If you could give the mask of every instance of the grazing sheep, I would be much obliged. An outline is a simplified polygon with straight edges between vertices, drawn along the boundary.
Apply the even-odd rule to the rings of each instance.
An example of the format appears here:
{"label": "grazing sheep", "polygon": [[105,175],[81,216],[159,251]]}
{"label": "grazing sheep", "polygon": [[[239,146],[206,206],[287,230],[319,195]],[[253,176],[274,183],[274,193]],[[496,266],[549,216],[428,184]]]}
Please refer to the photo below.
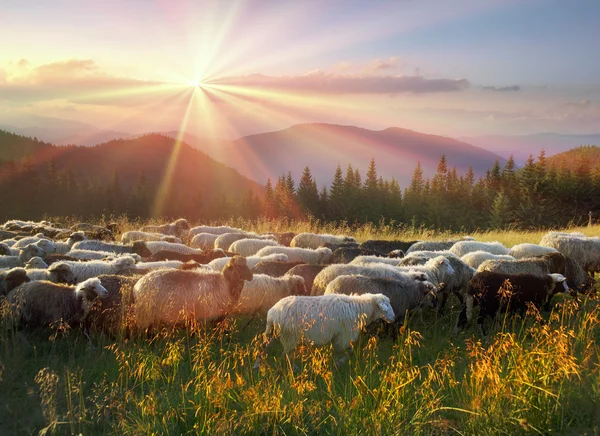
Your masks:
{"label": "grazing sheep", "polygon": [[232,257],[236,254],[218,249],[203,250],[201,254],[183,254],[178,252],[168,251],[159,251],[144,260],[149,261],[176,260],[184,262],[192,260],[205,265],[215,259],[226,257]]}
{"label": "grazing sheep", "polygon": [[98,278],[101,284],[107,291],[107,295],[105,298],[96,300],[87,317],[85,323],[89,332],[102,332],[114,337],[121,333],[127,335],[129,330],[130,324],[133,320],[133,287],[138,282],[138,277],[128,277],[120,275],[100,275]]}
{"label": "grazing sheep", "polygon": [[[263,257],[255,256],[250,256],[246,258],[247,264],[250,269],[252,269],[261,261],[270,261],[287,262],[288,260],[287,255],[278,253],[278,254],[271,255]],[[227,264],[230,258],[219,258],[212,261],[208,264],[214,271],[221,271],[223,267]]]}
{"label": "grazing sheep", "polygon": [[371,250],[375,251],[378,255],[383,256],[387,256],[391,252],[396,250],[400,250],[403,252],[407,252],[410,248],[413,245],[419,241],[381,240],[369,240],[364,242],[359,245],[359,248],[364,249]]}
{"label": "grazing sheep", "polygon": [[31,281],[27,274],[26,270],[22,268],[14,268],[7,271],[0,272],[0,296],[7,295],[11,291],[22,284]]}
{"label": "grazing sheep", "polygon": [[61,263],[69,266],[74,274],[76,282],[79,283],[93,277],[96,277],[103,274],[118,274],[131,268],[135,268],[136,263],[134,258],[130,256],[123,256],[110,261],[93,260],[86,262],[72,262],[66,261]]}
{"label": "grazing sheep", "polygon": [[261,235],[254,233],[248,233],[246,232],[242,233],[236,232],[234,233],[226,233],[218,236],[214,243],[214,248],[217,249],[228,250],[231,245],[235,242],[239,240],[246,239],[255,239],[268,240],[276,242],[276,238],[272,235]]}
{"label": "grazing sheep", "polygon": [[396,258],[392,258],[377,256],[359,256],[350,262],[351,265],[360,265],[365,266],[373,264],[381,263],[396,266],[399,264],[399,260]]}
{"label": "grazing sheep", "polygon": [[295,247],[316,249],[325,244],[357,244],[356,240],[351,237],[343,235],[317,234],[310,233],[300,233],[293,238],[290,244],[291,247]]}
{"label": "grazing sheep", "polygon": [[448,250],[456,255],[456,256],[461,257],[471,252],[480,251],[485,251],[493,254],[502,255],[507,255],[509,251],[506,247],[499,242],[493,242],[489,243],[476,241],[458,241]]}
{"label": "grazing sheep", "polygon": [[201,233],[194,235],[189,245],[194,248],[198,248],[204,250],[214,248],[215,242],[219,235],[208,233]]}
{"label": "grazing sheep", "polygon": [[393,326],[393,334],[395,339],[399,327],[403,324],[405,313],[423,305],[433,307],[437,306],[436,288],[430,281],[409,281],[386,278],[370,277],[359,275],[344,275],[338,277],[329,283],[325,291],[325,295],[332,294],[358,295],[367,294],[382,294],[388,297],[392,308],[396,316],[396,320]]}
{"label": "grazing sheep", "polygon": [[144,270],[158,269],[165,268],[170,268],[179,269],[183,264],[183,262],[175,260],[173,261],[167,260],[169,261],[160,261],[144,262],[140,262],[135,266],[138,268]]}
{"label": "grazing sheep", "polygon": [[492,271],[507,274],[530,274],[540,277],[544,277],[551,273],[566,274],[566,257],[559,253],[552,253],[538,257],[527,258],[516,260],[488,260],[483,262],[478,268],[478,272],[485,271]]}
{"label": "grazing sheep", "polygon": [[345,264],[349,263],[357,257],[360,256],[367,256],[378,255],[378,252],[371,250],[354,247],[342,247],[334,250],[331,260],[331,264]]}
{"label": "grazing sheep", "polygon": [[159,233],[165,235],[177,236],[178,237],[186,236],[190,230],[190,226],[187,220],[183,218],[181,218],[169,224],[159,225],[151,225],[143,227],[139,230],[143,232],[154,233]]}
{"label": "grazing sheep", "polygon": [[234,233],[238,232],[241,233],[245,233],[244,230],[227,226],[219,226],[215,227],[209,226],[198,226],[190,229],[189,234],[190,236],[194,236],[203,233],[207,233],[215,235],[221,235],[227,233]]}
{"label": "grazing sheep", "polygon": [[443,256],[437,256],[437,257],[430,259],[423,265],[400,267],[397,268],[405,272],[421,272],[426,274],[428,280],[434,284],[438,288],[442,288],[451,279],[455,272],[450,263],[449,259]]}
{"label": "grazing sheep", "polygon": [[72,248],[82,250],[90,250],[110,252],[120,254],[129,254],[134,253],[139,255],[144,258],[153,255],[152,251],[147,246],[148,242],[142,241],[137,241],[129,245],[118,244],[116,243],[111,243],[95,240],[84,240],[74,244]]}
{"label": "grazing sheep", "polygon": [[560,274],[549,274],[543,277],[527,274],[506,274],[490,271],[483,271],[477,273],[470,282],[465,305],[462,310],[457,321],[455,332],[463,328],[472,318],[474,299],[480,304],[480,312],[477,320],[482,336],[486,336],[483,323],[488,314],[493,320],[498,311],[502,308],[507,308],[511,312],[519,311],[523,318],[527,308],[527,303],[532,303],[539,308],[552,295],[557,292],[568,292],[568,288],[565,282],[565,277]]}
{"label": "grazing sheep", "polygon": [[58,262],[51,265],[47,268],[37,269],[27,269],[26,271],[29,278],[33,281],[41,281],[39,280],[50,281],[55,283],[76,284],[76,278],[70,266],[64,262]]}
{"label": "grazing sheep", "polygon": [[322,247],[315,250],[296,247],[272,246],[274,247],[265,247],[256,253],[257,256],[266,256],[271,254],[280,253],[284,254],[288,256],[288,262],[300,262],[310,264],[320,264],[329,263],[333,254],[330,249]]}
{"label": "grazing sheep", "polygon": [[159,233],[154,233],[139,231],[129,231],[122,234],[121,239],[121,243],[126,244],[131,243],[137,241],[163,241],[177,243],[182,243],[181,239],[175,236],[171,235],[167,235]]}
{"label": "grazing sheep", "polygon": [[183,254],[201,254],[204,252],[202,250],[189,247],[183,244],[167,242],[165,241],[148,241],[144,243],[145,245],[151,253],[151,254],[155,254],[161,251],[165,251],[176,252]]}
{"label": "grazing sheep", "polygon": [[289,270],[298,265],[305,265],[301,262],[286,262],[268,261],[260,260],[252,270],[253,274],[264,274],[273,277],[280,277],[286,274]]}
{"label": "grazing sheep", "polygon": [[540,245],[527,243],[515,245],[509,250],[509,255],[517,259],[532,257],[535,257],[557,252],[559,251],[555,249],[550,247],[545,247]]}
{"label": "grazing sheep", "polygon": [[314,281],[317,275],[324,269],[330,265],[319,265],[303,264],[295,266],[285,273],[285,275],[296,275],[300,276],[304,278],[305,286],[307,291],[307,295],[312,295],[312,289]]}
{"label": "grazing sheep", "polygon": [[37,257],[33,257],[25,263],[25,269],[44,269],[48,268],[49,265],[40,257],[35,256]]}
{"label": "grazing sheep", "polygon": [[557,249],[561,253],[565,256],[571,258],[577,262],[588,272],[592,274],[600,270],[600,238],[594,237],[589,238],[578,234],[567,234],[556,232],[548,232],[542,239],[540,245]]}
{"label": "grazing sheep", "polygon": [[253,239],[242,239],[230,244],[229,251],[237,253],[243,256],[252,256],[265,247],[274,246],[280,246],[277,242],[271,240]]}
{"label": "grazing sheep", "polygon": [[102,286],[98,278],[92,278],[74,286],[58,284],[47,281],[34,281],[23,284],[9,293],[8,300],[14,309],[18,326],[25,325],[32,327],[46,327],[58,322],[65,322],[72,327],[81,326],[89,312],[96,298],[105,298],[108,294],[107,290]]}
{"label": "grazing sheep", "polygon": [[[283,346],[286,355],[292,352],[299,344],[305,340],[319,347],[332,343],[334,352],[334,363],[338,368],[349,359],[348,353],[362,330],[373,322],[381,318],[390,323],[394,322],[395,316],[388,297],[381,294],[345,295],[331,294],[317,297],[290,296],[279,301],[267,312],[267,324],[265,332],[265,350],[275,337],[279,339]],[[260,356],[254,364],[255,371],[259,368],[260,361]]]}
{"label": "grazing sheep", "polygon": [[321,271],[315,278],[312,285],[311,296],[323,295],[328,284],[337,277],[341,275],[364,275],[370,277],[394,278],[400,280],[408,280],[421,279],[423,275],[421,272],[411,272],[407,273],[399,268],[389,265],[379,263],[365,266],[342,264],[331,265]]}
{"label": "grazing sheep", "polygon": [[298,276],[287,276],[276,278],[261,274],[253,274],[252,280],[245,282],[237,304],[232,311],[232,313],[242,315],[258,315],[265,316],[270,308],[283,298],[290,296],[299,296],[306,295],[306,290],[303,277]]}
{"label": "grazing sheep", "polygon": [[578,262],[566,256],[565,261],[565,275],[567,278],[567,283],[571,289],[577,293],[586,293],[595,289],[595,281],[593,277],[588,274]]}
{"label": "grazing sheep", "polygon": [[238,300],[245,281],[252,280],[252,274],[243,257],[237,256],[230,259],[221,272],[208,272],[189,270],[159,270],[151,272],[140,279],[134,287],[136,325],[141,329],[147,329],[152,325],[156,325],[161,323],[172,324],[188,320],[204,321],[217,320],[227,315]]}
{"label": "grazing sheep", "polygon": [[498,255],[494,254],[484,251],[477,251],[473,252],[470,252],[460,258],[468,265],[476,269],[486,260],[497,260],[512,261],[517,259],[511,255]]}

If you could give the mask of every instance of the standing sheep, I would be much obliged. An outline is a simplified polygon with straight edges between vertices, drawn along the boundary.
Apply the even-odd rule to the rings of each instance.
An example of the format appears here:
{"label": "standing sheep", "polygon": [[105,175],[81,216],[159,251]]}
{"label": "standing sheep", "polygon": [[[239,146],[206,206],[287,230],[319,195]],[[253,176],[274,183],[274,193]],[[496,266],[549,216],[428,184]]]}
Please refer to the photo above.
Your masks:
{"label": "standing sheep", "polygon": [[[305,297],[293,296],[284,298],[274,305],[267,313],[267,324],[264,335],[266,349],[275,337],[280,340],[284,348],[284,353],[288,356],[302,341],[308,341],[319,347],[332,343],[334,352],[334,362],[337,367],[342,366],[349,358],[348,352],[352,349],[353,343],[357,340],[362,329],[366,327],[376,320],[381,318],[390,323],[394,322],[395,316],[388,297],[381,294],[366,294],[358,296],[333,294],[316,297]],[[260,357],[254,364],[255,371],[260,367]]]}
{"label": "standing sheep", "polygon": [[266,316],[268,310],[280,300],[289,296],[299,296],[306,295],[306,290],[303,277],[297,276],[287,276],[276,278],[261,274],[253,274],[252,280],[245,282],[237,304],[231,313],[243,315],[257,315]]}
{"label": "standing sheep", "polygon": [[291,247],[295,247],[316,249],[325,244],[357,244],[356,240],[351,237],[342,235],[316,234],[312,233],[300,233],[293,238],[290,244]]}
{"label": "standing sheep", "polygon": [[25,263],[25,269],[44,269],[48,268],[48,264],[40,257],[33,257]]}
{"label": "standing sheep", "polygon": [[27,274],[26,270],[22,268],[14,268],[10,270],[0,272],[0,296],[4,296],[17,287],[24,283],[31,281]]}
{"label": "standing sheep", "polygon": [[28,277],[33,281],[38,281],[42,280],[57,283],[73,284],[76,283],[76,278],[70,266],[64,262],[57,262],[44,269],[30,269],[26,270]]}
{"label": "standing sheep", "polygon": [[335,250],[332,256],[331,263],[336,264],[347,264],[354,260],[357,256],[372,256],[380,254],[373,250],[365,249],[354,247],[342,247]]}
{"label": "standing sheep", "polygon": [[235,242],[230,246],[229,251],[237,253],[243,256],[252,256],[265,247],[274,246],[280,246],[277,242],[271,240],[253,239],[243,239]]}
{"label": "standing sheep", "polygon": [[[252,270],[260,261],[269,261],[288,262],[288,257],[284,254],[275,254],[263,257],[257,256],[250,256],[246,258],[247,266]],[[219,258],[212,261],[208,264],[214,271],[221,271],[228,262],[230,258]]]}
{"label": "standing sheep", "polygon": [[160,323],[173,324],[189,320],[204,321],[217,320],[228,314],[233,306],[237,303],[245,281],[252,280],[252,274],[243,257],[237,256],[229,259],[222,272],[216,273],[197,272],[193,270],[160,270],[149,273],[140,279],[134,287],[136,325],[143,330]]}
{"label": "standing sheep", "polygon": [[87,316],[96,298],[105,298],[108,294],[106,289],[100,284],[99,278],[91,278],[76,286],[63,285],[45,281],[36,281],[25,283],[10,292],[7,299],[14,309],[18,325],[26,325],[30,327],[46,327],[58,322],[65,322],[72,327],[79,327]]}
{"label": "standing sheep", "polygon": [[542,238],[540,245],[548,247],[554,248],[567,257],[571,258],[577,262],[588,272],[592,274],[600,270],[600,238],[580,236],[576,234],[565,234],[557,232],[550,232]]}
{"label": "standing sheep", "polygon": [[194,236],[203,233],[207,233],[215,235],[221,235],[227,233],[234,233],[238,232],[240,233],[244,233],[244,230],[227,226],[215,226],[217,227],[209,226],[198,226],[190,229],[189,234],[190,236]]}
{"label": "standing sheep", "polygon": [[259,235],[255,233],[251,233],[243,232],[245,233],[236,232],[234,233],[226,233],[219,236],[215,239],[214,244],[215,249],[229,250],[230,246],[235,242],[244,239],[255,239],[268,240],[276,242],[276,238],[271,235]]}
{"label": "standing sheep", "polygon": [[489,243],[476,241],[458,241],[448,250],[456,255],[456,256],[461,257],[471,252],[480,251],[485,251],[493,254],[502,255],[507,255],[509,251],[506,247],[499,242],[493,242]]}
{"label": "standing sheep", "polygon": [[375,251],[377,255],[383,256],[387,256],[391,252],[396,250],[400,250],[403,252],[407,252],[411,246],[418,242],[418,241],[382,240],[369,240],[360,244],[358,248]]}
{"label": "standing sheep", "polygon": [[205,264],[217,259],[227,257],[233,257],[236,253],[225,252],[219,249],[207,249],[209,250],[204,250],[200,253],[184,254],[179,252],[167,251],[159,251],[153,254],[144,260],[148,261],[178,260],[182,262],[193,261],[198,263]]}
{"label": "standing sheep", "polygon": [[68,265],[74,274],[76,282],[79,283],[93,277],[96,277],[103,274],[118,274],[129,269],[135,268],[136,263],[134,258],[130,256],[123,256],[110,261],[95,260],[86,262],[71,262],[67,261],[59,263]]}
{"label": "standing sheep", "polygon": [[256,253],[257,256],[265,256],[277,253],[281,253],[288,256],[288,262],[300,262],[310,264],[322,264],[329,263],[333,254],[330,249],[323,247],[314,250],[295,247],[274,246],[272,247],[265,247]]}
{"label": "standing sheep", "polygon": [[148,257],[153,254],[147,246],[148,243],[144,241],[137,241],[129,245],[111,243],[95,240],[86,240],[75,243],[72,248],[73,249],[112,252],[118,254],[130,254],[134,253],[139,255],[142,257]]}
{"label": "standing sheep", "polygon": [[157,253],[161,251],[166,251],[175,252],[183,254],[201,254],[204,252],[199,249],[189,247],[183,244],[167,242],[165,241],[147,241],[141,242],[139,241],[133,244],[137,244],[142,243],[147,247],[150,252],[150,256]]}
{"label": "standing sheep", "polygon": [[457,240],[439,241],[420,241],[416,242],[409,248],[404,252],[407,254],[417,251],[443,251],[448,250],[456,243],[460,241],[473,241],[475,240],[471,237],[466,236],[462,238]]}
{"label": "standing sheep", "polygon": [[509,255],[517,259],[532,257],[536,257],[552,253],[559,252],[555,249],[550,247],[545,247],[540,245],[527,243],[522,243],[524,244],[519,244],[512,247],[509,252]]}
{"label": "standing sheep", "polygon": [[440,288],[450,281],[455,272],[450,263],[449,259],[443,256],[438,256],[429,260],[423,265],[414,266],[398,267],[401,271],[407,272],[421,272],[426,274],[428,280],[433,283],[436,287]]}
{"label": "standing sheep", "polygon": [[55,242],[55,254],[65,254],[70,251],[75,243],[88,239],[83,232],[79,231],[80,232],[75,232],[71,233],[66,242]]}
{"label": "standing sheep", "polygon": [[517,259],[511,255],[498,255],[494,254],[484,251],[477,251],[473,252],[470,252],[460,258],[468,265],[476,269],[484,262],[487,260],[497,260],[512,261]]}
{"label": "standing sheep", "polygon": [[307,295],[313,295],[312,292],[313,283],[317,275],[324,269],[330,265],[315,265],[305,264],[295,266],[285,273],[285,275],[297,275],[303,277],[305,284]]}
{"label": "standing sheep", "polygon": [[210,249],[214,248],[215,241],[220,236],[208,233],[200,233],[193,236],[190,242],[190,246],[194,248],[198,248],[203,250]]}
{"label": "standing sheep", "polygon": [[268,261],[260,260],[252,270],[253,274],[264,274],[273,277],[280,277],[286,274],[289,270],[298,265],[304,265],[304,263],[298,262],[280,262]]}

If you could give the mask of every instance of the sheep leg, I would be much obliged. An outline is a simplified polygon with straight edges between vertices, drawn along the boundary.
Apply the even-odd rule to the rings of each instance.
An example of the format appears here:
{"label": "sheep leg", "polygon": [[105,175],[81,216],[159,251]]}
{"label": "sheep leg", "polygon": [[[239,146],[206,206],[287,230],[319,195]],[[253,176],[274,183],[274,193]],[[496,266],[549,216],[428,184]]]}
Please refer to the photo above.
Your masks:
{"label": "sheep leg", "polygon": [[274,340],[273,341],[274,337],[269,338],[263,335],[264,339],[263,343],[259,348],[259,352],[256,360],[254,364],[253,369],[257,373],[262,362],[263,358],[262,356],[267,354],[269,350],[275,341]]}
{"label": "sheep leg", "polygon": [[447,300],[449,295],[448,292],[442,292],[442,298],[440,304],[438,308],[438,313],[439,315],[443,315],[443,314]]}
{"label": "sheep leg", "polygon": [[339,369],[349,360],[352,347],[345,346],[344,344],[340,343],[339,339],[336,336],[333,340],[333,348],[334,366]]}

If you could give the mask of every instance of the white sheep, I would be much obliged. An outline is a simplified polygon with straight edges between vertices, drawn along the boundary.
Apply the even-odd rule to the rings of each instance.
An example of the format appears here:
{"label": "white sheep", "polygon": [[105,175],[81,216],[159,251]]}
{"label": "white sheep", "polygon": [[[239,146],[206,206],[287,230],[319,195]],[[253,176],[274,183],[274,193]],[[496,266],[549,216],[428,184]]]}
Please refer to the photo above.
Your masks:
{"label": "white sheep", "polygon": [[352,237],[344,235],[316,234],[314,233],[300,233],[293,238],[290,244],[291,247],[295,247],[316,249],[325,244],[357,244],[356,240]]}
{"label": "white sheep", "polygon": [[209,226],[198,226],[190,229],[189,234],[190,236],[194,236],[203,233],[207,233],[217,235],[221,235],[227,233],[244,233],[244,230],[227,226],[215,226],[217,227]]}
{"label": "white sheep", "polygon": [[424,265],[403,266],[398,267],[401,271],[408,272],[420,272],[425,273],[429,281],[439,288],[448,283],[455,273],[454,269],[451,265],[449,259],[443,256],[438,256],[428,260]]}
{"label": "white sheep", "polygon": [[323,295],[328,284],[337,277],[341,275],[364,275],[370,277],[374,277],[393,278],[399,280],[426,280],[426,275],[419,272],[406,272],[397,267],[379,263],[366,266],[343,264],[335,264],[327,267],[317,274],[313,282],[311,293],[312,296]]}
{"label": "white sheep", "polygon": [[20,267],[24,266],[24,263],[28,261],[34,257],[38,257],[42,258],[46,256],[47,253],[41,248],[34,244],[30,244],[30,245],[18,250],[17,255],[5,256],[0,256],[0,268],[9,268]]}
{"label": "white sheep", "polygon": [[350,263],[352,265],[359,265],[366,266],[379,263],[384,264],[395,266],[399,264],[400,259],[396,258],[390,258],[371,255],[361,255],[353,259]]}
{"label": "white sheep", "polygon": [[163,241],[148,241],[144,243],[151,253],[151,254],[155,254],[162,251],[176,252],[182,254],[201,254],[204,252],[200,249],[192,248],[180,243],[174,243]]}
{"label": "white sheep", "polygon": [[271,254],[280,253],[284,254],[288,256],[288,262],[301,262],[309,264],[321,264],[330,263],[333,253],[330,248],[322,247],[316,249],[316,250],[297,247],[273,246],[263,248],[255,254],[258,256],[267,256]]}
{"label": "white sheep", "polygon": [[214,247],[215,240],[220,236],[209,233],[200,233],[193,236],[193,237],[189,245],[194,248],[198,248],[204,250],[209,249]]}
{"label": "white sheep", "polygon": [[55,242],[55,254],[65,254],[70,251],[75,243],[86,240],[88,239],[83,231],[78,231],[72,233],[69,237],[66,242]]}
{"label": "white sheep", "polygon": [[[348,360],[348,353],[362,330],[374,321],[381,319],[391,323],[395,321],[395,315],[390,303],[389,298],[381,294],[347,295],[332,294],[315,297],[289,296],[279,301],[267,312],[267,323],[265,331],[265,347],[269,345],[275,337],[279,339],[283,346],[285,355],[289,354],[301,343],[306,341],[318,347],[333,344],[334,362],[338,368]],[[258,369],[260,362],[260,356],[255,363],[254,368]]]}
{"label": "white sheep", "polygon": [[555,248],[547,247],[541,245],[528,243],[521,244],[515,245],[509,250],[509,255],[517,259],[540,256],[552,253],[559,252]]}
{"label": "white sheep", "polygon": [[571,258],[582,266],[584,270],[590,273],[594,273],[600,270],[600,238],[594,237],[586,237],[578,233],[572,234],[568,234],[557,232],[549,232],[541,240],[540,245],[548,247],[554,248],[567,257]]}
{"label": "white sheep", "polygon": [[498,255],[494,254],[484,251],[476,251],[474,252],[470,252],[460,258],[465,262],[465,263],[473,268],[477,269],[484,261],[489,260],[516,260],[514,256],[508,255]]}
{"label": "white sheep", "polygon": [[[289,261],[287,255],[279,253],[271,255],[262,257],[258,256],[250,256],[246,258],[248,267],[252,269],[261,261],[285,262]],[[229,258],[224,257],[215,259],[208,264],[214,271],[221,271],[223,267],[227,264]]]}
{"label": "white sheep", "polygon": [[64,262],[55,262],[47,268],[37,269],[27,269],[26,271],[27,275],[31,281],[41,281],[39,280],[50,281],[56,283],[62,283],[73,284],[76,282],[76,278],[70,266]]}
{"label": "white sheep", "polygon": [[40,257],[35,256],[37,257],[33,257],[25,263],[25,269],[44,269],[48,268],[48,264]]}
{"label": "white sheep", "polygon": [[76,282],[79,283],[93,277],[96,277],[103,274],[118,274],[129,269],[136,268],[136,263],[133,257],[126,255],[109,261],[95,260],[85,262],[69,261],[64,261],[59,263],[68,265],[71,269],[75,277]]}
{"label": "white sheep", "polygon": [[115,252],[101,251],[91,250],[77,249],[73,249],[66,253],[66,255],[77,259],[88,260],[100,260],[115,256]]}
{"label": "white sheep", "polygon": [[471,252],[478,251],[485,251],[494,254],[503,255],[507,255],[509,251],[504,245],[499,242],[492,242],[466,241],[458,241],[448,250],[456,255],[456,256],[461,257]]}
{"label": "white sheep", "polygon": [[71,248],[75,250],[89,250],[109,252],[120,254],[124,254],[137,253],[144,257],[152,256],[152,252],[148,249],[145,241],[137,241],[131,244],[120,244],[107,242],[96,240],[86,240],[75,243]]}
{"label": "white sheep", "polygon": [[129,231],[122,234],[121,239],[121,243],[128,244],[137,241],[163,241],[177,243],[182,243],[181,239],[175,236],[171,235],[167,235],[159,233],[155,233],[139,231]]}
{"label": "white sheep", "polygon": [[277,242],[277,238],[273,235],[260,235],[256,233],[252,232],[245,232],[243,233],[237,232],[235,233],[226,233],[218,236],[214,243],[214,248],[216,249],[229,250],[230,246],[235,242],[239,240],[246,239],[254,239],[269,240]]}
{"label": "white sheep", "polygon": [[229,313],[238,300],[245,280],[252,280],[252,274],[246,263],[245,259],[238,256],[229,259],[222,272],[209,272],[190,270],[172,270],[166,269],[153,271],[141,278],[134,287],[134,296],[135,300],[134,309],[137,327],[144,330],[151,326],[163,323],[174,324],[191,320],[200,321],[209,321],[221,318]]}
{"label": "white sheep", "polygon": [[271,240],[255,239],[243,239],[233,242],[230,247],[229,251],[239,254],[243,256],[250,256],[254,255],[264,247],[273,246],[281,246],[276,242]]}
{"label": "white sheep", "polygon": [[52,242],[53,241],[49,238],[41,234],[37,234],[39,235],[25,237],[19,240],[14,244],[13,248],[23,248],[27,246],[27,245],[34,244],[40,241],[41,240]]}
{"label": "white sheep", "polygon": [[167,268],[176,269],[182,266],[184,262],[178,261],[157,261],[153,262],[140,262],[135,265],[139,269],[162,269]]}
{"label": "white sheep", "polygon": [[190,225],[186,219],[181,218],[169,224],[159,225],[149,225],[143,227],[139,230],[143,232],[154,233],[159,233],[164,235],[168,235],[180,237],[187,236],[190,230]]}
{"label": "white sheep", "polygon": [[271,307],[283,298],[294,295],[306,295],[306,290],[303,277],[292,275],[277,278],[262,274],[254,274],[252,280],[245,282],[238,302],[231,313],[247,315],[260,315],[265,316]]}

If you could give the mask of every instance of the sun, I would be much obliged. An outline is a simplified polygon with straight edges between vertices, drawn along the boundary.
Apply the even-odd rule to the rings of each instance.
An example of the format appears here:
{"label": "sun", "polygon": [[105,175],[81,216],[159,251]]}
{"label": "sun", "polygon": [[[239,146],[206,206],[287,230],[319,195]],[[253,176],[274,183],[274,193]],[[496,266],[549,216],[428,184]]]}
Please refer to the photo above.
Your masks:
{"label": "sun", "polygon": [[194,80],[191,80],[189,83],[190,87],[197,88],[201,88],[202,86],[202,81],[198,79]]}

